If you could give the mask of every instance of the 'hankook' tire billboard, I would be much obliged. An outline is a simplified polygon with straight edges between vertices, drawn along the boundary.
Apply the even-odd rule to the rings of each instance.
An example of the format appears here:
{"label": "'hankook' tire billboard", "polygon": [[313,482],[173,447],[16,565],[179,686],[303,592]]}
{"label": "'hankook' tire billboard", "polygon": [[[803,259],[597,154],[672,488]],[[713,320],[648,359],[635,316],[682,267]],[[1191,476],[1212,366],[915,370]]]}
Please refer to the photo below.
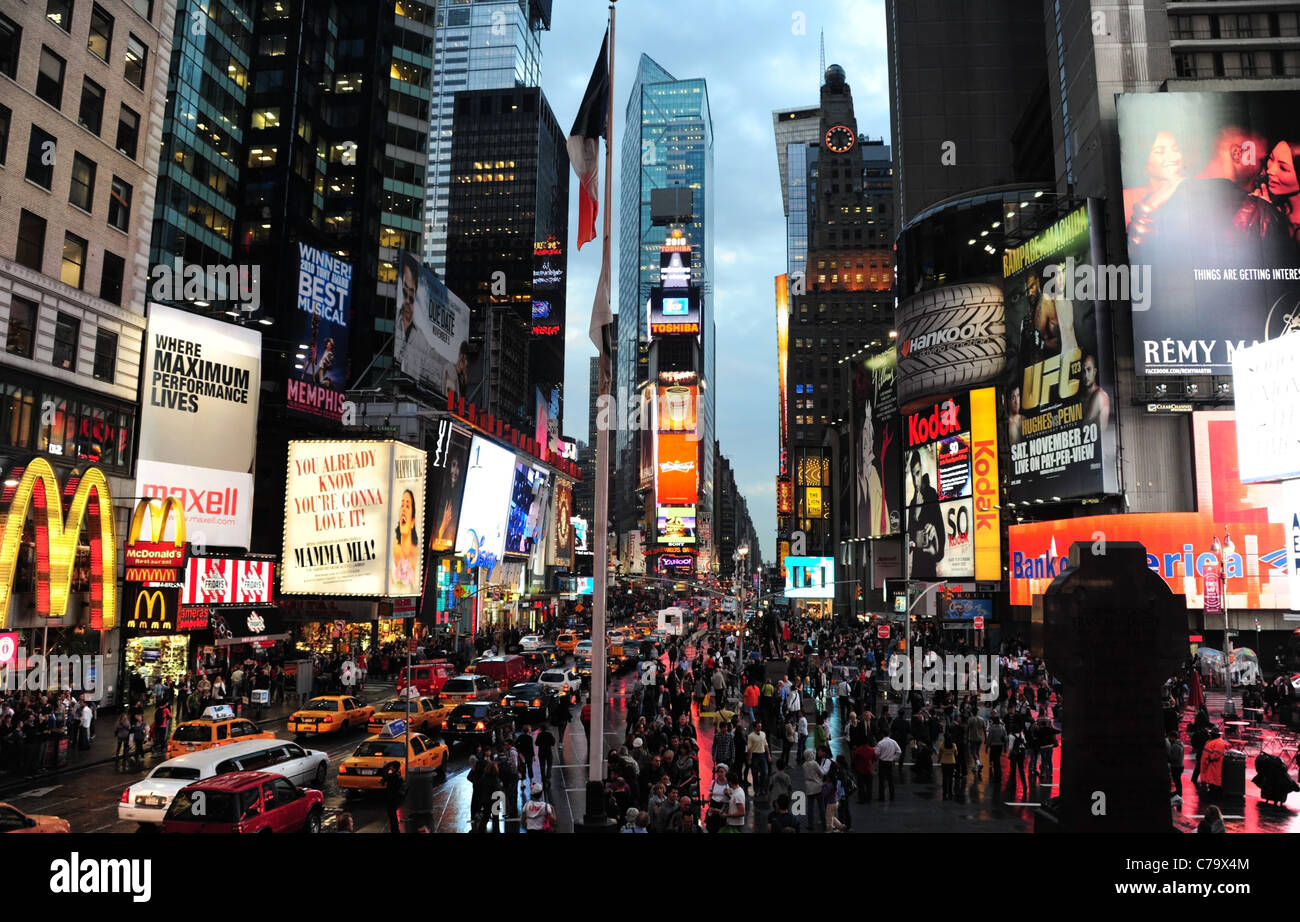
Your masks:
{"label": "'hankook' tire billboard", "polygon": [[1007,351],[1004,299],[1001,286],[988,283],[968,283],[925,291],[901,303],[898,310],[898,398],[903,406],[922,397],[964,389],[995,380],[1004,370]]}

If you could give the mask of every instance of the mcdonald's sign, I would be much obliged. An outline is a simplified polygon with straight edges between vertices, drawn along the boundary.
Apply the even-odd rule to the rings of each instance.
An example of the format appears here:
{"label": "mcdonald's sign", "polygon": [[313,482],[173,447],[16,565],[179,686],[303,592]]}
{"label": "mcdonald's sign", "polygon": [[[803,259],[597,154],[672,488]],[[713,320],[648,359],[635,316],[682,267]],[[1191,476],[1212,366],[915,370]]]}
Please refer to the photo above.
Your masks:
{"label": "mcdonald's sign", "polygon": [[87,539],[90,550],[90,628],[97,630],[114,628],[117,614],[117,549],[112,500],[106,476],[98,466],[74,470],[66,479],[61,493],[55,472],[47,460],[39,457],[11,469],[0,492],[0,513],[3,517],[3,531],[0,540],[0,628],[7,626],[10,599],[28,511],[34,508],[36,611],[39,616],[58,619],[66,615],[82,523],[87,524]]}
{"label": "mcdonald's sign", "polygon": [[[162,498],[145,498],[138,503],[132,517],[125,549],[127,567],[179,569],[184,564],[186,548],[186,531],[184,503],[178,498],[169,496]],[[163,541],[167,526],[174,513],[175,519],[175,538],[170,542]],[[146,516],[150,521],[149,540],[141,540]]]}
{"label": "mcdonald's sign", "polygon": [[131,613],[125,625],[128,630],[171,633],[176,631],[176,616],[179,605],[179,589],[167,590],[142,586],[137,589],[131,609]]}

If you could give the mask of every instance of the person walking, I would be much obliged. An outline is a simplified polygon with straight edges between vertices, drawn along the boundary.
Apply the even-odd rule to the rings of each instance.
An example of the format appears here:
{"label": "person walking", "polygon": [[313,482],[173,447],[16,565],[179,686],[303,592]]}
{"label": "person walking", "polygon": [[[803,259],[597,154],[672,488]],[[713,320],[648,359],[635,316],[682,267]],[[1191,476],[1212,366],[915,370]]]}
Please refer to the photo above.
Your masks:
{"label": "person walking", "polygon": [[124,762],[128,759],[130,751],[131,727],[129,716],[126,712],[121,712],[118,717],[115,728],[116,749],[115,762],[119,763]]}
{"label": "person walking", "polygon": [[956,791],[955,775],[957,764],[957,747],[952,738],[951,733],[945,733],[940,749],[939,756],[942,773],[942,800],[954,800]]}
{"label": "person walking", "polygon": [[[795,745],[797,738],[797,730],[794,718],[791,716],[786,718],[784,725],[784,744],[779,765],[780,769],[786,769],[789,765],[789,755],[791,750]],[[795,751],[800,752],[797,748]]]}
{"label": "person walking", "polygon": [[857,791],[858,803],[862,804],[871,803],[872,793],[871,789],[873,769],[876,758],[875,749],[871,738],[867,737],[861,744],[854,748],[852,756],[852,766],[857,778]]}
{"label": "person walking", "polygon": [[540,780],[544,787],[549,786],[554,762],[554,750],[556,746],[555,735],[551,732],[548,721],[543,721],[536,738],[535,743],[540,773]]}
{"label": "person walking", "polygon": [[982,748],[985,742],[987,726],[986,721],[979,715],[978,711],[973,711],[966,722],[966,728],[968,755],[970,761],[973,765],[975,781],[981,781],[983,764],[980,757]]}
{"label": "person walking", "polygon": [[1026,797],[1029,793],[1029,785],[1027,777],[1025,761],[1029,750],[1023,729],[1012,734],[1009,753],[1010,773],[1012,780],[1012,795],[1016,795],[1016,783],[1018,779]]}
{"label": "person walking", "polygon": [[523,823],[525,832],[530,834],[552,832],[555,818],[555,809],[543,799],[543,789],[541,784],[532,784],[531,789],[531,798],[525,806],[523,814]]}
{"label": "person walking", "polygon": [[770,754],[768,740],[761,721],[756,721],[747,739],[747,757],[752,775],[755,797],[762,796],[766,793],[767,782],[770,766]]}
{"label": "person walking", "polygon": [[816,752],[812,749],[806,749],[803,754],[803,770],[805,795],[808,802],[807,811],[809,818],[809,832],[815,832],[817,823],[821,823],[825,832],[825,808],[822,800],[823,784],[825,780],[825,774],[816,757]]}
{"label": "person walking", "polygon": [[902,753],[901,747],[891,736],[887,729],[884,735],[876,745],[875,752],[879,767],[878,770],[879,778],[878,799],[884,802],[886,786],[888,787],[890,801],[895,800],[895,782],[894,775]]}
{"label": "person walking", "polygon": [[1181,802],[1183,790],[1182,778],[1184,767],[1185,749],[1176,730],[1168,733],[1167,753],[1172,785],[1172,794],[1176,802]]}
{"label": "person walking", "polygon": [[390,834],[397,834],[401,832],[398,814],[398,810],[404,798],[404,781],[398,763],[390,763],[384,770],[384,796]]}
{"label": "person walking", "polygon": [[999,714],[993,713],[987,732],[986,741],[988,748],[991,782],[995,787],[1001,785],[1002,775],[1001,757],[1006,745],[1008,736]]}

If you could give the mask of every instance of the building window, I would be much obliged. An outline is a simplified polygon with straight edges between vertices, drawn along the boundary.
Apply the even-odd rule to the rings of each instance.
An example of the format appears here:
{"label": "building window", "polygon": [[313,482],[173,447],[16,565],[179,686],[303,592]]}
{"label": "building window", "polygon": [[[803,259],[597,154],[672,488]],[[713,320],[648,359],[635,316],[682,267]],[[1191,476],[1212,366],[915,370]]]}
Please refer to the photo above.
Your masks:
{"label": "building window", "polygon": [[114,175],[111,186],[108,213],[108,224],[124,232],[128,230],[132,196],[133,191],[132,186]]}
{"label": "building window", "polygon": [[24,209],[21,210],[15,260],[20,264],[38,272],[42,271],[46,228],[46,220]]}
{"label": "building window", "polygon": [[79,289],[83,288],[87,248],[87,241],[73,234],[65,232],[65,237],[61,273],[61,280],[66,284]]}
{"label": "building window", "polygon": [[87,212],[93,211],[93,199],[96,170],[96,164],[79,153],[74,155],[70,186],[69,202]]}
{"label": "building window", "polygon": [[11,121],[12,115],[11,110],[7,107],[0,105],[0,165],[4,165],[6,161],[7,147],[10,131]]}
{"label": "building window", "polygon": [[99,296],[104,300],[117,305],[121,306],[124,278],[125,262],[123,258],[113,253],[106,251],[104,253]]}
{"label": "building window", "polygon": [[73,0],[47,0],[46,7],[46,17],[57,26],[67,32],[71,32],[71,21],[73,9]]}
{"label": "building window", "polygon": [[35,302],[14,295],[10,307],[7,340],[7,352],[29,359],[33,356],[36,322],[38,307]]}
{"label": "building window", "polygon": [[56,325],[52,364],[56,367],[69,371],[75,371],[76,367],[80,320],[59,311]]}
{"label": "building window", "polygon": [[287,49],[287,35],[283,34],[276,35],[262,35],[259,39],[259,44],[258,53],[262,55],[271,56],[281,56],[285,54]]}
{"label": "building window", "polygon": [[116,141],[116,148],[131,159],[135,159],[137,150],[139,126],[139,115],[128,107],[122,104],[120,112]]}
{"label": "building window", "polygon": [[[280,107],[271,107],[253,110],[251,117],[251,127],[258,130],[278,127],[280,123]],[[301,122],[299,132],[302,136],[305,122]]]}
{"label": "building window", "polygon": [[98,136],[101,130],[104,101],[104,89],[88,77],[84,77],[78,119],[80,125]]}
{"label": "building window", "polygon": [[113,17],[104,11],[98,4],[94,4],[92,9],[88,42],[88,49],[106,62],[108,61],[111,44],[114,21]]}
{"label": "building window", "polygon": [[4,15],[0,13],[0,72],[12,79],[16,79],[17,67],[22,35],[21,27]]}
{"label": "building window", "polygon": [[256,147],[250,148],[247,163],[247,167],[262,167],[273,166],[276,162],[278,155],[278,147],[270,146],[272,147]]}
{"label": "building window", "polygon": [[154,5],[153,0],[130,0],[131,5],[136,12],[142,17],[148,21],[152,20],[153,11]]}
{"label": "building window", "polygon": [[51,189],[56,146],[56,138],[32,124],[29,145],[25,177],[46,189]]}
{"label": "building window", "polygon": [[148,50],[142,41],[132,33],[128,33],[128,40],[125,55],[125,67],[124,74],[128,82],[142,89],[144,85],[147,56]]}
{"label": "building window", "polygon": [[114,383],[118,341],[118,334],[103,330],[97,331],[93,375],[95,379],[109,384]]}
{"label": "building window", "polygon": [[61,107],[65,67],[66,63],[63,58],[56,54],[46,47],[42,46],[42,50],[36,87],[36,95],[55,108]]}

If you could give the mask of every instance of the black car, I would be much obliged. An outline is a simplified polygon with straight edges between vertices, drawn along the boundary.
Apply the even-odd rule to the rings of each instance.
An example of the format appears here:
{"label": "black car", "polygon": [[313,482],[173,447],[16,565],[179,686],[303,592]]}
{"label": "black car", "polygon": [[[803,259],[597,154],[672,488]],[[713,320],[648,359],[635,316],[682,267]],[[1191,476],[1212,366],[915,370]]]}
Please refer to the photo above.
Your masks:
{"label": "black car", "polygon": [[450,743],[457,741],[493,742],[512,727],[512,714],[494,701],[469,701],[455,707],[447,716],[441,736]]}
{"label": "black car", "polygon": [[502,707],[520,720],[539,722],[543,720],[550,720],[558,707],[559,697],[556,691],[552,688],[537,682],[530,682],[513,685],[502,698]]}

